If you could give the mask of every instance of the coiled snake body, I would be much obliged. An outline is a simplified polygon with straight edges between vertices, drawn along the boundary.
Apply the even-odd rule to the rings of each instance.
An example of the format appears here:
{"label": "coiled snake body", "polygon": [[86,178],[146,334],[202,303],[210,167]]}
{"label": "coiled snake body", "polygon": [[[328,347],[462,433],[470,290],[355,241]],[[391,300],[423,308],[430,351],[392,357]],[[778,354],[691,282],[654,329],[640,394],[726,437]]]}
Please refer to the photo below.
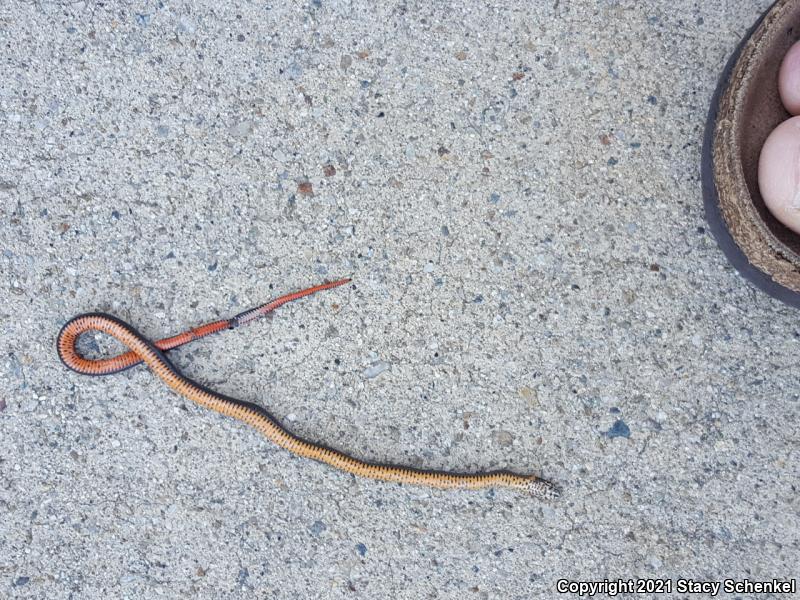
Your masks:
{"label": "coiled snake body", "polygon": [[[211,390],[183,375],[163,353],[167,351],[213,333],[248,323],[286,303],[326,289],[330,289],[348,283],[350,279],[343,279],[286,295],[230,319],[215,321],[154,343],[148,340],[127,323],[115,317],[102,313],[89,313],[77,316],[66,323],[57,337],[57,351],[62,362],[69,368],[81,374],[94,375],[106,375],[122,371],[143,362],[174,391],[200,405],[239,420],[253,427],[279,446],[297,455],[323,462],[333,467],[358,476],[386,481],[448,489],[478,489],[492,487],[508,487],[523,490],[536,497],[555,498],[559,491],[552,483],[531,475],[520,475],[507,471],[498,471],[470,474],[423,470],[393,465],[375,464],[354,458],[342,452],[303,439],[290,432],[262,407],[252,403],[232,398]],[[126,353],[111,358],[94,360],[85,358],[78,353],[76,343],[80,335],[92,330],[103,332],[115,338],[129,349]]]}

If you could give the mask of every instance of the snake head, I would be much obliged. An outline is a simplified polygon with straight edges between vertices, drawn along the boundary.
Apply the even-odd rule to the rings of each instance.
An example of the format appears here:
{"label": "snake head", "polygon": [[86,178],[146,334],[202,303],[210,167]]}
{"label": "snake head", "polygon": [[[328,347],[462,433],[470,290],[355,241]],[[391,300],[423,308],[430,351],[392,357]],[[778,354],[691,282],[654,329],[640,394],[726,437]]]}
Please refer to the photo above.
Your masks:
{"label": "snake head", "polygon": [[560,497],[561,491],[556,485],[546,480],[533,476],[528,482],[527,487],[527,491],[534,497],[545,499],[556,499]]}

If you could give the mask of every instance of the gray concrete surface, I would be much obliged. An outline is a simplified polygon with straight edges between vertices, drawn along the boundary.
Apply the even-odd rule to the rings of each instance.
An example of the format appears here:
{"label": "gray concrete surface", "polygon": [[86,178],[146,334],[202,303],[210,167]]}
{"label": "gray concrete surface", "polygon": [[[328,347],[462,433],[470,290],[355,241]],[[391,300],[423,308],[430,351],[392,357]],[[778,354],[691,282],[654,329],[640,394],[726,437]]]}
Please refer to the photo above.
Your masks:
{"label": "gray concrete surface", "polygon": [[[768,1],[731,0],[722,7],[694,0],[499,2],[281,2],[10,2],[0,4],[0,273],[2,277],[0,385],[0,598],[554,598],[556,580],[643,577],[797,577],[800,560],[798,521],[799,314],[754,290],[731,269],[705,227],[699,178],[700,147],[708,103],[725,59]],[[63,322],[80,311],[105,310],[128,320],[149,336],[162,336],[328,278],[351,275],[355,284],[282,308],[273,319],[196,343],[173,354],[186,373],[229,395],[262,403],[297,432],[368,459],[458,470],[505,468],[540,473],[564,486],[564,498],[546,504],[509,491],[445,493],[360,480],[281,452],[246,426],[183,402],[144,368],[108,378],[81,377],[62,368],[53,348]],[[113,351],[116,347],[97,338],[89,350]]]}

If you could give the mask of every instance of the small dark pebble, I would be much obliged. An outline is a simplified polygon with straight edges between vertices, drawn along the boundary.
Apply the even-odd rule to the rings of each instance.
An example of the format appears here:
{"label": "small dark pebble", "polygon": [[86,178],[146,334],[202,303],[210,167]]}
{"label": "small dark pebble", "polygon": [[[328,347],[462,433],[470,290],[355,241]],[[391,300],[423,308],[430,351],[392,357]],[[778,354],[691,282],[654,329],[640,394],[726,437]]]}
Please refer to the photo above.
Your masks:
{"label": "small dark pebble", "polygon": [[311,525],[310,530],[313,535],[317,536],[324,532],[327,528],[324,522],[317,520]]}
{"label": "small dark pebble", "polygon": [[249,576],[249,572],[247,568],[242,568],[244,569],[240,569],[237,579],[237,583],[238,582],[240,586],[244,586]]}
{"label": "small dark pebble", "polygon": [[609,166],[613,166],[618,164],[618,161],[614,156],[607,161],[607,163]]}
{"label": "small dark pebble", "polygon": [[30,580],[30,578],[25,576],[20,576],[22,577],[18,577],[14,583],[15,588],[16,587],[21,587],[27,584]]}
{"label": "small dark pebble", "polygon": [[111,214],[113,219],[119,219],[121,215],[120,214],[117,210],[113,210]]}
{"label": "small dark pebble", "polygon": [[356,545],[356,549],[360,556],[365,556],[367,552],[367,548],[363,543],[359,543]]}
{"label": "small dark pebble", "polygon": [[450,232],[448,227],[445,225],[441,227],[441,234],[444,236],[449,236]]}
{"label": "small dark pebble", "polygon": [[246,41],[245,40],[245,36],[242,34],[238,34],[237,37],[237,41],[242,42]]}
{"label": "small dark pebble", "polygon": [[72,34],[76,33],[77,29],[74,27],[71,26],[66,29],[67,33]]}
{"label": "small dark pebble", "polygon": [[658,100],[656,96],[652,95],[648,97],[648,102],[652,105],[656,105],[658,102]]}
{"label": "small dark pebble", "polygon": [[385,117],[385,113],[382,111],[377,114],[378,119],[379,118],[381,118]]}
{"label": "small dark pebble", "polygon": [[478,304],[483,303],[484,299],[482,295],[478,294],[480,295],[476,295],[472,301],[473,303]]}
{"label": "small dark pebble", "polygon": [[171,251],[163,258],[168,259],[174,259],[175,257],[175,255],[173,251]]}
{"label": "small dark pebble", "polygon": [[654,263],[650,265],[649,269],[653,272],[659,272],[660,270],[660,266],[656,263]]}
{"label": "small dark pebble", "polygon": [[4,399],[0,399],[0,412],[4,411],[6,409],[7,405],[5,400]]}
{"label": "small dark pebble", "polygon": [[440,146],[437,151],[438,155],[442,157],[450,153],[449,149],[443,146]]}
{"label": "small dark pebble", "polygon": [[697,229],[697,233],[700,234],[704,234],[706,230],[705,229],[703,226],[698,226]]}
{"label": "small dark pebble", "polygon": [[630,429],[624,421],[620,419],[616,421],[613,425],[604,435],[610,438],[621,437],[630,438]]}
{"label": "small dark pebble", "polygon": [[216,270],[218,266],[218,261],[215,261],[214,263],[208,266],[208,270],[212,272]]}
{"label": "small dark pebble", "polygon": [[501,198],[499,193],[492,193],[490,196],[489,201],[494,204],[495,204],[499,203]]}
{"label": "small dark pebble", "polygon": [[91,352],[97,354],[101,354],[101,350],[97,342],[93,337],[85,336],[86,339],[80,342],[82,347]]}
{"label": "small dark pebble", "polygon": [[608,411],[612,414],[620,414],[621,412],[619,408],[617,407],[611,407]]}

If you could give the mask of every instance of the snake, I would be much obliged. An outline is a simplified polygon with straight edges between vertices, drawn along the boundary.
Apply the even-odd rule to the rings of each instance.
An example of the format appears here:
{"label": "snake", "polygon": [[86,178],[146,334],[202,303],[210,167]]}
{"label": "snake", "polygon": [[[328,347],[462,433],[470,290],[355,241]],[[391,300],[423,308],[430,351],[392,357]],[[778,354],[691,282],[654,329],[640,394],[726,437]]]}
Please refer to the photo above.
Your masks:
{"label": "snake", "polygon": [[[238,420],[254,428],[278,446],[298,456],[318,461],[345,472],[363,478],[441,489],[465,489],[474,490],[499,487],[517,489],[537,498],[552,499],[559,496],[561,490],[551,482],[533,475],[522,475],[506,470],[466,473],[424,469],[365,461],[333,448],[301,438],[282,425],[279,420],[258,404],[233,398],[212,390],[184,375],[166,355],[168,351],[215,333],[236,328],[256,320],[288,302],[347,284],[352,279],[346,278],[325,283],[284,295],[228,319],[216,320],[167,338],[152,342],[123,320],[102,312],[80,314],[66,322],[57,336],[56,345],[58,356],[66,367],[82,375],[102,376],[121,372],[143,363],[173,391],[201,406]],[[114,338],[128,350],[110,358],[85,358],[77,348],[79,337],[92,331],[100,332]]]}

